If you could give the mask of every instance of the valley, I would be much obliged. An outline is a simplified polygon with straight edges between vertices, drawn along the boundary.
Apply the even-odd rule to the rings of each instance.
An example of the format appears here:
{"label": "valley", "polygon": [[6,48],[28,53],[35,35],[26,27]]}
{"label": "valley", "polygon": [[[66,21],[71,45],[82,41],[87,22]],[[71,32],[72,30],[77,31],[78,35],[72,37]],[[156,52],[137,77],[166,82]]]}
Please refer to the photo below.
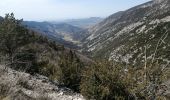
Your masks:
{"label": "valley", "polygon": [[0,100],[78,100],[170,100],[170,0],[153,0],[148,2],[141,4],[126,10],[115,13],[105,18],[98,17],[94,17],[79,19],[71,19],[60,21],[45,21],[41,22],[35,21],[25,21],[16,19],[13,13],[4,15],[6,17],[0,17]]}

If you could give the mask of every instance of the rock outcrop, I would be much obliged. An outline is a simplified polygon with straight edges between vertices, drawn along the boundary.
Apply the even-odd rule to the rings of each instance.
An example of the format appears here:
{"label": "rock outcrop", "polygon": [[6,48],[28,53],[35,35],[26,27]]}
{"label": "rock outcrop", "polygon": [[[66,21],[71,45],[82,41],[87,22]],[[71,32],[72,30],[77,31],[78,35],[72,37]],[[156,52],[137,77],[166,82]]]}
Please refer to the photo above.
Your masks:
{"label": "rock outcrop", "polygon": [[9,68],[3,67],[5,66],[0,65],[0,99],[18,100],[56,100],[85,100],[82,95],[73,92],[69,89],[64,87],[60,87],[57,82],[53,82],[51,81],[46,77],[39,75],[33,75],[35,76],[26,73],[13,70]]}

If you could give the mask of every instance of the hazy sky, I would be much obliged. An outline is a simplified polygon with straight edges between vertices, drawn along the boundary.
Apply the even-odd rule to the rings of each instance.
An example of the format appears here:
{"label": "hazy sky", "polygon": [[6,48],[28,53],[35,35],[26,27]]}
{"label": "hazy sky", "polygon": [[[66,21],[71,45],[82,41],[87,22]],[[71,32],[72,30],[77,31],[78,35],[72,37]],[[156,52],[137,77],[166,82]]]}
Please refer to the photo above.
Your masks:
{"label": "hazy sky", "polygon": [[118,11],[126,10],[127,9],[134,6],[135,6],[151,0],[1,0],[0,7],[0,16],[4,16],[5,13],[15,12],[14,13],[17,18],[22,18],[25,20],[43,21],[44,20],[54,20],[73,19],[79,18],[96,17],[105,17],[110,15]]}

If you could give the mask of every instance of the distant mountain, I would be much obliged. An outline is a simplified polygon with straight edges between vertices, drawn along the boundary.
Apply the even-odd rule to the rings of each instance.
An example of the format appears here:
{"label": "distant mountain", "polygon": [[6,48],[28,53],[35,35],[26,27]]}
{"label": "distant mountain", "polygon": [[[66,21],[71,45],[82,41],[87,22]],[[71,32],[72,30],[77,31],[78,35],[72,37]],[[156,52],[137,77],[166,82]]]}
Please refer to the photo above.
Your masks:
{"label": "distant mountain", "polygon": [[80,45],[81,40],[85,37],[86,37],[88,32],[87,31],[87,30],[77,27],[64,23],[52,24],[53,23],[43,22],[38,22],[30,21],[26,21],[22,24],[26,25],[26,27],[43,34],[44,35],[50,38],[51,39],[56,41],[62,44],[63,44],[68,47],[74,48],[79,47],[76,45]]}
{"label": "distant mountain", "polygon": [[53,23],[63,23],[63,22],[77,27],[84,28],[88,28],[102,21],[103,19],[104,18],[96,17],[91,17],[91,18],[77,19],[71,19],[59,22],[55,21],[57,22],[53,21],[55,22],[50,22]]}
{"label": "distant mountain", "polygon": [[84,45],[84,50],[87,51],[92,54],[93,57],[101,58],[105,58],[110,60],[123,61],[127,63],[131,63],[137,64],[139,61],[140,63],[145,60],[144,59],[145,54],[145,50],[146,48],[147,55],[147,59],[153,58],[153,57],[158,60],[162,61],[165,63],[170,62],[170,28],[170,0],[154,0],[144,4],[134,7],[125,11],[119,12],[112,15],[105,19],[101,22],[93,27],[89,29],[91,35],[84,41],[86,41]]}

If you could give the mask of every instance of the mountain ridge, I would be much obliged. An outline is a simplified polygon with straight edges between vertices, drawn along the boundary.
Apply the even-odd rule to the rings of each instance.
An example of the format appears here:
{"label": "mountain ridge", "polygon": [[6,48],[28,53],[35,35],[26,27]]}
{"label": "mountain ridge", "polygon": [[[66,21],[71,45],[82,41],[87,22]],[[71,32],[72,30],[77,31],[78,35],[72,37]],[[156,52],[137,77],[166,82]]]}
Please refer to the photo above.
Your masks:
{"label": "mountain ridge", "polygon": [[92,17],[88,18],[76,19],[71,19],[60,21],[52,21],[50,22],[54,24],[65,23],[70,24],[70,25],[85,29],[87,29],[96,24],[103,20],[103,18],[99,17]]}
{"label": "mountain ridge", "polygon": [[62,44],[63,44],[68,47],[73,48],[79,48],[80,43],[84,36],[85,38],[88,32],[84,29],[81,29],[81,28],[70,25],[66,23],[50,24],[52,23],[46,22],[40,22],[30,21],[26,21],[22,23],[28,28],[38,32],[51,39]]}
{"label": "mountain ridge", "polygon": [[[116,13],[110,16],[100,23],[95,26],[91,29],[90,30],[90,35],[86,40],[85,44],[84,45],[84,50],[89,52],[93,54],[92,55],[93,57],[109,59],[110,60],[116,60],[116,61],[120,60],[125,62],[128,63],[131,58],[134,58],[130,56],[137,56],[136,55],[136,53],[131,53],[135,51],[138,49],[136,49],[132,50],[132,48],[143,48],[143,44],[141,44],[137,47],[135,45],[135,41],[140,43],[139,39],[140,40],[144,37],[139,35],[145,34],[147,40],[149,38],[151,34],[155,34],[154,33],[150,31],[156,31],[159,27],[163,27],[167,26],[165,30],[169,31],[168,28],[169,27],[168,24],[170,20],[170,10],[169,1],[167,0],[160,1],[158,4],[158,0],[156,4],[155,1],[152,1],[136,6],[125,11]],[[137,54],[137,55],[142,54],[143,56],[142,52],[144,52],[143,49],[141,50],[137,50],[141,53]],[[153,49],[155,46],[155,42],[151,43]],[[166,38],[167,46],[165,47],[169,47],[169,43],[167,40]],[[158,36],[157,39],[155,37],[154,39],[158,41]],[[162,32],[160,31],[163,36],[163,29]],[[161,26],[161,23],[165,23],[164,25],[162,24]],[[148,56],[152,55],[150,53]]]}

